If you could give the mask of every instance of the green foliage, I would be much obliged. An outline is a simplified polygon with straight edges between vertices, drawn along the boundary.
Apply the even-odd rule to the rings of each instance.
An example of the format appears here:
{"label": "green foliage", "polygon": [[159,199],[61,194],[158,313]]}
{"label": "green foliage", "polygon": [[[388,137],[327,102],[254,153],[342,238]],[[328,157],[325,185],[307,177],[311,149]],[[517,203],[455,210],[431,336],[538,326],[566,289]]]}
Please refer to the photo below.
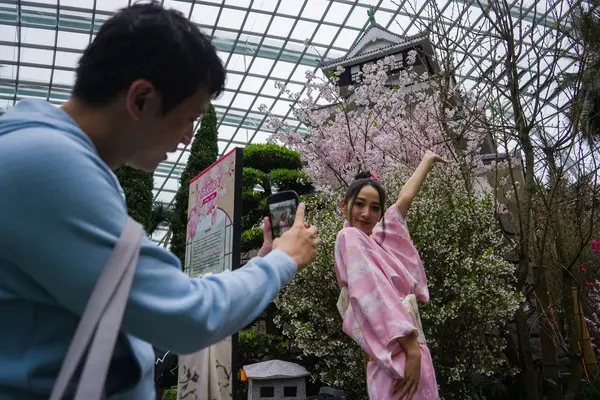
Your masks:
{"label": "green foliage", "polygon": [[242,229],[243,231],[254,228],[260,221],[264,214],[264,210],[266,205],[266,200],[268,196],[267,192],[256,191],[255,189],[257,185],[264,186],[269,186],[266,173],[253,168],[244,168],[243,173],[242,209]]}
{"label": "green foliage", "polygon": [[191,146],[190,153],[187,164],[180,178],[180,186],[175,196],[175,202],[171,226],[172,234],[170,250],[178,257],[183,265],[185,261],[185,254],[187,227],[187,217],[189,197],[189,181],[215,162],[218,156],[218,142],[217,117],[213,106],[211,104],[209,108],[203,116],[201,121],[201,125],[195,136]]}
{"label": "green foliage", "polygon": [[258,185],[262,186],[266,190],[263,185],[266,183],[267,175],[263,171],[253,168],[245,167],[247,168],[243,168],[243,193],[245,194],[250,192],[254,192],[255,187]]}
{"label": "green foliage", "polygon": [[596,373],[596,375],[584,380],[583,391],[582,396],[582,400],[596,400],[600,399],[600,373]]}
{"label": "green foliage", "polygon": [[[245,167],[243,171],[242,212],[242,231],[253,229],[260,225],[265,214],[266,202],[274,186],[276,190],[295,190],[300,195],[312,192],[312,186],[309,177],[299,170],[301,166],[300,156],[295,152],[284,147],[272,144],[250,144],[244,150],[244,163]],[[253,250],[247,246],[258,243],[242,240],[242,248],[246,250]],[[262,187],[263,191],[254,190],[258,186]],[[256,230],[253,234],[257,235]]]}
{"label": "green foliage", "polygon": [[175,388],[170,388],[172,389],[167,389],[163,394],[162,400],[177,400],[177,389]]}
{"label": "green foliage", "polygon": [[244,231],[258,226],[264,217],[267,203],[267,196],[260,192],[256,192],[243,197],[242,210],[242,230]]}
{"label": "green foliage", "polygon": [[263,236],[263,229],[258,227],[247,230],[242,233],[241,242],[241,252],[244,253],[251,251],[251,250],[260,248],[262,246]]}
{"label": "green foliage", "polygon": [[445,399],[468,399],[471,393],[480,387],[490,385],[512,373],[504,355],[506,345],[507,325],[522,302],[522,295],[515,289],[514,266],[503,259],[509,252],[509,248],[500,230],[499,223],[495,218],[493,202],[489,195],[469,193],[458,171],[448,167],[441,173],[432,172],[414,203],[407,222],[411,236],[426,268],[430,294],[430,302],[421,306],[421,315],[428,344],[431,350],[441,392]]}
{"label": "green foliage", "polygon": [[300,196],[311,192],[313,189],[310,178],[303,172],[299,170],[279,169],[275,169],[268,174],[268,177],[272,185],[276,186],[279,191],[288,190],[295,190]]}
{"label": "green foliage", "polygon": [[273,144],[250,144],[244,148],[244,165],[248,167],[254,168],[262,171],[268,173],[276,169],[292,169],[290,170],[300,169],[302,166],[300,155],[294,151],[282,146],[280,146]]}
{"label": "green foliage", "polygon": [[239,332],[240,358],[240,363],[242,366],[270,360],[289,360],[289,349],[285,342],[285,339],[280,336],[264,334],[258,334],[252,330],[248,329]]}
{"label": "green foliage", "polygon": [[117,177],[125,194],[126,201],[129,215],[147,229],[152,219],[153,197],[152,191],[154,183],[153,174],[149,172],[138,170],[128,166],[123,166],[114,171]]}
{"label": "green foliage", "polygon": [[152,209],[151,217],[148,223],[145,227],[146,231],[148,235],[152,235],[157,229],[162,228],[170,224],[171,220],[173,217],[173,208],[171,205],[161,202],[154,202]]}

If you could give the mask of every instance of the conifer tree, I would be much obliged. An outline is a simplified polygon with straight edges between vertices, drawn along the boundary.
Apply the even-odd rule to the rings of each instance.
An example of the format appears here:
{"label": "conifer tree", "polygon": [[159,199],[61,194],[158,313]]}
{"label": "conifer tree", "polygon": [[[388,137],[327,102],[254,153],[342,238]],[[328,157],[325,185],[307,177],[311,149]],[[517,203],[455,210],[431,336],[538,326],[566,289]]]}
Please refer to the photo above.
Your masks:
{"label": "conifer tree", "polygon": [[185,262],[186,234],[189,192],[189,182],[192,179],[216,161],[218,156],[218,141],[217,118],[214,107],[210,104],[209,108],[202,118],[200,127],[196,133],[190,149],[190,155],[186,166],[180,178],[180,186],[175,196],[174,207],[171,225],[172,234],[170,250],[179,258],[183,266]]}

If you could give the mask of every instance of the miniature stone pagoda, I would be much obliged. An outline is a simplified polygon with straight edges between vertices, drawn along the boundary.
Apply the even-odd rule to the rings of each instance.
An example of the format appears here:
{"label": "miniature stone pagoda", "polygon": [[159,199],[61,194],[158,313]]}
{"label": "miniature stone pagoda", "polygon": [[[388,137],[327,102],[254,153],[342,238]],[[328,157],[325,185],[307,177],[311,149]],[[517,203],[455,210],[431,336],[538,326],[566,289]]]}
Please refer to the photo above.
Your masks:
{"label": "miniature stone pagoda", "polygon": [[249,365],[243,367],[244,372],[249,382],[248,393],[248,400],[260,400],[264,399],[279,400],[304,400],[307,398],[306,391],[306,377],[310,375],[306,369],[298,364],[277,360],[273,360]]}

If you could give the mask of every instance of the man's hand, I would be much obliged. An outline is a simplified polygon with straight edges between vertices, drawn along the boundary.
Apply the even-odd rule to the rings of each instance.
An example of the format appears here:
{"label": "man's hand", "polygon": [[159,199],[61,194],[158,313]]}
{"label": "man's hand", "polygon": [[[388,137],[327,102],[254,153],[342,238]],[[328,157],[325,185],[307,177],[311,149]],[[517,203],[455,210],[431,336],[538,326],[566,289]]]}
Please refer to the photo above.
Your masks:
{"label": "man's hand", "polygon": [[309,228],[305,223],[305,204],[300,204],[297,210],[293,226],[279,238],[273,242],[273,249],[278,249],[283,251],[289,255],[296,263],[299,270],[306,266],[316,258],[319,240],[317,234],[317,228],[313,226]]}
{"label": "man's hand", "polygon": [[272,230],[270,221],[269,217],[264,218],[263,239],[263,244],[261,248],[258,253],[258,257],[263,257],[270,253],[273,248],[273,243]]}

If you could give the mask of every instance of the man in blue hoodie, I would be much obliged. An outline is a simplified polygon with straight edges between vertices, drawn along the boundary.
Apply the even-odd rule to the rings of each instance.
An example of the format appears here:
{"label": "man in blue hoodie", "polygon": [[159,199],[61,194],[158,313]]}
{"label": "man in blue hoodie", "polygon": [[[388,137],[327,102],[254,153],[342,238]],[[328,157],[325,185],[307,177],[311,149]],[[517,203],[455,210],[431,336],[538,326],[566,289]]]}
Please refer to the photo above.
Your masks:
{"label": "man in blue hoodie", "polygon": [[[59,109],[44,101],[23,100],[0,119],[0,288],[0,399],[47,400],[87,301],[123,229],[128,214],[113,169],[124,164],[151,171],[180,143],[190,143],[193,123],[203,113],[212,98],[222,92],[226,73],[210,41],[181,14],[155,4],[138,4],[120,11],[104,24],[79,61],[72,98]],[[251,260],[244,268],[193,280],[182,272],[177,257],[141,236],[141,251],[130,296],[106,384],[108,399],[154,399],[153,375],[154,359],[153,345],[179,353],[192,353],[219,341],[252,322],[298,270],[315,258],[318,241],[315,228],[303,226],[303,206],[299,208],[300,223],[273,244],[270,254]]]}

